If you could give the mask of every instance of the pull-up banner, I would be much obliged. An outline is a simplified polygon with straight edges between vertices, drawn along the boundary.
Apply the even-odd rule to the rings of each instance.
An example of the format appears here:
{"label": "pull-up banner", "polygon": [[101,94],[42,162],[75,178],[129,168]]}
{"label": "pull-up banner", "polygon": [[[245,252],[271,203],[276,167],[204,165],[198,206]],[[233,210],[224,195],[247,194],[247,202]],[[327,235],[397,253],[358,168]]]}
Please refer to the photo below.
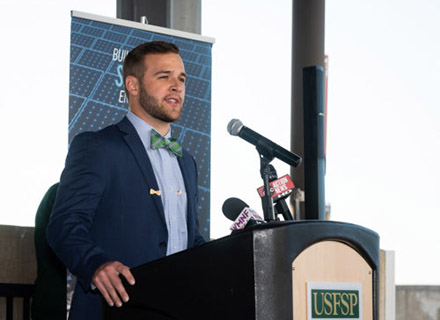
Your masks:
{"label": "pull-up banner", "polygon": [[69,119],[69,145],[76,134],[85,131],[96,131],[121,120],[128,110],[122,75],[122,67],[124,59],[128,52],[141,43],[158,40],[174,43],[179,47],[187,75],[185,103],[181,118],[172,125],[173,136],[179,137],[183,145],[195,158],[198,164],[199,180],[199,196],[200,228],[205,238],[209,240],[210,194],[210,151],[211,129],[211,50],[214,39],[194,34],[118,19],[114,19],[72,11],[70,62]]}

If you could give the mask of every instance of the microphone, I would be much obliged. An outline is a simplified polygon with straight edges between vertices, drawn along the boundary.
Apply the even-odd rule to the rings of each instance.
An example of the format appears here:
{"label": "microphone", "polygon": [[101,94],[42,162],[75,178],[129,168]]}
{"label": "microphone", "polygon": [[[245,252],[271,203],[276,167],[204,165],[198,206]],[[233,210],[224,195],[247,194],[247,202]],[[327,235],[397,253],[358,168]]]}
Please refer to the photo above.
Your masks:
{"label": "microphone", "polygon": [[243,201],[237,198],[228,198],[224,203],[222,207],[222,211],[226,217],[234,222],[230,228],[231,231],[241,230],[248,226],[251,226],[264,223],[264,219],[262,218],[252,209]]}
{"label": "microphone", "polygon": [[241,121],[237,119],[233,119],[228,123],[227,129],[230,134],[234,136],[238,136],[243,139],[255,146],[256,146],[258,151],[269,157],[273,158],[275,157],[288,164],[294,167],[299,166],[302,160],[299,156],[287,150],[243,125]]}

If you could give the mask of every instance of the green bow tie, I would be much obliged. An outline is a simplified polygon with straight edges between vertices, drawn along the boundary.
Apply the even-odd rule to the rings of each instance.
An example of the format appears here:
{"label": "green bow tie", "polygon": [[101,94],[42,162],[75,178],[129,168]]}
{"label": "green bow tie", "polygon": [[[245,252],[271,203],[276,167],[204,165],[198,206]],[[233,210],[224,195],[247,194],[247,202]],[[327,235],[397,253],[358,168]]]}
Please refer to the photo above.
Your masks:
{"label": "green bow tie", "polygon": [[176,141],[178,139],[176,138],[172,138],[169,140],[165,138],[159,133],[156,130],[152,129],[151,132],[151,148],[155,150],[156,149],[163,148],[161,147],[167,148],[177,156],[182,157],[183,155],[182,148],[180,143]]}

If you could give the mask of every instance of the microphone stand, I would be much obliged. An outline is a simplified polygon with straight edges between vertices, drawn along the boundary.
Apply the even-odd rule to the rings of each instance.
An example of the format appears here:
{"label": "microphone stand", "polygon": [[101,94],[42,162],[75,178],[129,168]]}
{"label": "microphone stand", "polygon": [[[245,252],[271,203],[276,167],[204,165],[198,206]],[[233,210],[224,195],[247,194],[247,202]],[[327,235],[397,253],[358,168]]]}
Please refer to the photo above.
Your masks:
{"label": "microphone stand", "polygon": [[257,147],[260,157],[260,173],[264,183],[264,195],[262,198],[262,203],[265,222],[266,221],[268,222],[277,220],[276,219],[272,195],[274,191],[271,187],[269,183],[270,183],[270,179],[272,172],[271,168],[270,163],[274,158],[270,151],[265,148],[261,147]]}
{"label": "microphone stand", "polygon": [[[283,214],[282,215],[285,221],[292,220],[293,220],[290,210],[284,198],[281,198],[277,200],[273,200],[274,205],[275,209],[275,217],[278,217],[279,214]],[[275,169],[272,165],[269,165],[270,171],[270,177],[269,179],[270,183],[278,179],[278,177],[277,173]],[[276,219],[279,220],[278,218]]]}
{"label": "microphone stand", "polygon": [[[268,143],[265,139],[261,138],[256,145],[256,148],[259,153],[260,159],[260,173],[264,183],[264,195],[262,198],[262,202],[264,217],[265,221],[269,222],[278,220],[277,216],[275,212],[274,204],[272,196],[274,192],[270,185],[270,179],[273,173],[270,163],[275,157],[275,150],[273,146],[269,140]],[[291,157],[297,160],[294,165],[294,167],[298,166],[301,161],[300,157],[292,153]],[[280,159],[288,164],[293,165],[288,161],[284,160],[286,159]],[[289,215],[284,218],[291,218],[290,211],[289,212]]]}
{"label": "microphone stand", "polygon": [[292,220],[293,220],[290,210],[285,200],[286,199],[279,199],[279,200],[275,202],[276,215],[277,214],[281,213],[285,221]]}

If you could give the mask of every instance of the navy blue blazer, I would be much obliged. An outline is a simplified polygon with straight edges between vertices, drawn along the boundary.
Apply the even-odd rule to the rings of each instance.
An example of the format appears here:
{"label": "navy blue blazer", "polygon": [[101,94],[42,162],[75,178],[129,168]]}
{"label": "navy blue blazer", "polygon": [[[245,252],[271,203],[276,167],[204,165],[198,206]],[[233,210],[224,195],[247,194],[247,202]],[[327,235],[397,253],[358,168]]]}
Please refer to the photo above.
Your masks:
{"label": "navy blue blazer", "polygon": [[[158,185],[147,153],[135,129],[126,116],[122,121],[96,132],[87,132],[77,135],[71,144],[62,175],[53,212],[47,230],[47,237],[50,245],[69,270],[77,277],[80,285],[76,285],[69,319],[101,319],[101,298],[97,290],[91,290],[91,279],[94,273],[103,263],[117,260],[130,267],[140,265],[165,256],[167,247],[168,236],[163,207],[160,196],[150,193],[150,189],[158,190]],[[187,208],[188,249],[205,242],[199,231],[197,206],[197,170],[195,159],[185,150],[183,156],[178,160],[185,184],[188,199]]]}

